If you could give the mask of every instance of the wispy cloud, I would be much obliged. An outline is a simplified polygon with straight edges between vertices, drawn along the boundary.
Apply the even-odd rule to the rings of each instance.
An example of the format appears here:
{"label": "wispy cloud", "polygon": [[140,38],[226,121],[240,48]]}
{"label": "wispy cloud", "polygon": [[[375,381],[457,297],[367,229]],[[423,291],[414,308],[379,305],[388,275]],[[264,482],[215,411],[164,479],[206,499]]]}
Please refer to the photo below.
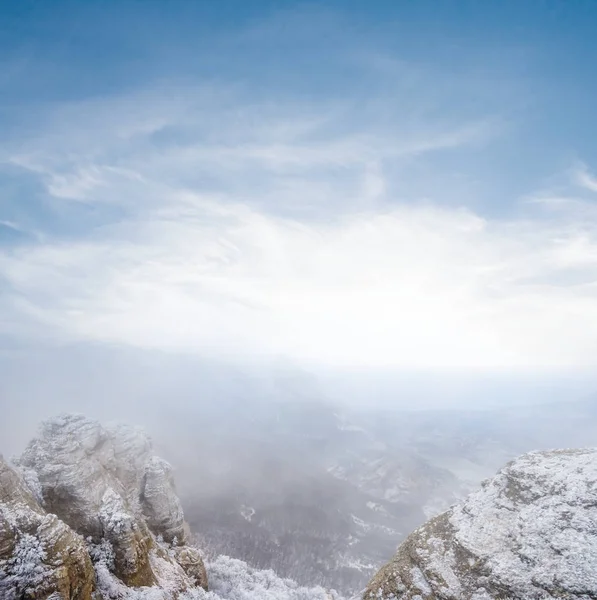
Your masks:
{"label": "wispy cloud", "polygon": [[588,169],[585,165],[581,164],[574,172],[574,176],[576,183],[587,190],[593,192],[597,192],[597,179]]}
{"label": "wispy cloud", "polygon": [[[366,83],[377,85],[348,98],[338,94],[304,96],[275,89],[265,96],[238,83],[201,85],[164,82],[134,92],[38,107],[35,126],[5,139],[0,159],[43,185],[46,214],[72,216],[68,239],[39,217],[35,225],[44,236],[0,250],[0,331],[15,336],[95,341],[240,358],[286,356],[305,364],[410,367],[573,367],[597,363],[597,215],[581,191],[597,191],[595,179],[584,166],[573,178],[577,186],[533,196],[534,204],[505,199],[513,209],[498,216],[467,208],[459,187],[445,185],[456,170],[489,194],[493,182],[475,169],[479,152],[505,132],[507,92],[491,103],[491,84],[451,79],[375,52],[363,54],[347,43]],[[257,25],[238,38],[242,44],[286,35],[277,20]],[[9,226],[19,229],[19,221],[11,217]]]}
{"label": "wispy cloud", "polygon": [[559,207],[561,219],[548,218],[540,207],[533,215],[489,218],[460,207],[453,198],[439,197],[420,203],[395,197],[402,167],[447,149],[461,149],[491,135],[485,122],[449,127],[440,120],[431,121],[414,135],[402,135],[400,120],[384,131],[373,122],[340,127],[335,120],[342,111],[256,105],[236,116],[234,105],[205,108],[205,94],[187,94],[179,112],[158,101],[152,111],[127,112],[122,129],[124,107],[134,105],[127,97],[95,106],[94,119],[78,106],[36,137],[14,144],[7,159],[43,179],[52,202],[128,207],[127,212],[67,241],[50,235],[45,242],[6,249],[0,256],[0,270],[4,283],[2,328],[61,339],[89,340],[236,357],[287,356],[306,364],[420,367],[501,367],[594,365],[597,360],[597,214],[588,219],[583,201]]}
{"label": "wispy cloud", "polygon": [[53,329],[57,335],[150,347],[229,355],[285,355],[310,363],[412,366],[568,366],[593,364],[597,350],[597,240],[594,233],[530,221],[490,223],[466,211],[400,206],[388,212],[347,215],[330,223],[302,224],[235,204],[223,209],[192,195],[178,208],[106,229],[99,240],[21,249],[3,257],[0,268],[13,289],[13,310]]}

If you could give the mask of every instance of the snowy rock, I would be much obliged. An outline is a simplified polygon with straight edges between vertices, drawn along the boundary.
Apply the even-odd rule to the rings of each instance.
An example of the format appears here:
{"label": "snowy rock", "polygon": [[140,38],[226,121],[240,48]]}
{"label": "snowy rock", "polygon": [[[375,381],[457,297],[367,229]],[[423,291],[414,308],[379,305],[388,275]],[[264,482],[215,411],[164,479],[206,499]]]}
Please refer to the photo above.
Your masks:
{"label": "snowy rock", "polygon": [[109,488],[122,497],[128,511],[134,513],[139,511],[139,497],[144,468],[151,457],[151,443],[145,434],[138,429],[123,427],[109,429],[80,415],[65,415],[42,423],[38,437],[30,442],[18,463],[21,467],[35,471],[40,481],[45,508],[50,512],[55,513],[74,529],[85,536],[101,537],[103,530],[99,515],[105,493]]}
{"label": "snowy rock", "polygon": [[124,499],[111,488],[107,489],[103,497],[99,513],[99,518],[103,531],[102,539],[106,541],[112,546],[114,557],[114,573],[128,586],[150,586],[156,584],[156,578],[150,566],[149,557],[149,551],[154,547],[154,541],[151,534],[144,521],[127,510]]}
{"label": "snowy rock", "polygon": [[173,548],[176,561],[181,567],[189,578],[193,581],[195,585],[205,589],[207,589],[207,573],[202,559],[199,553],[195,548],[188,546],[178,546]]}
{"label": "snowy rock", "polygon": [[187,536],[183,512],[180,502],[175,490],[171,467],[167,462],[157,457],[152,457],[147,463],[142,484],[141,497],[144,515],[151,530],[162,537],[167,543],[185,544]]}
{"label": "snowy rock", "polygon": [[[104,427],[98,423],[76,415],[65,415],[43,423],[37,438],[30,443],[18,462],[19,473],[11,469],[10,499],[28,507],[28,513],[39,515],[39,519],[53,519],[57,522],[45,534],[43,552],[51,552],[50,538],[57,535],[57,527],[62,527],[78,540],[89,564],[94,563],[97,594],[102,599],[127,597],[125,591],[132,588],[162,590],[167,598],[175,598],[199,585],[207,589],[207,578],[201,557],[196,550],[187,546],[187,527],[179,500],[176,495],[170,465],[153,455],[150,439],[139,429],[123,426]],[[13,529],[4,514],[0,512],[0,549],[5,556],[13,556],[20,538],[14,536]],[[39,541],[39,524],[33,530],[30,526],[25,531]],[[4,484],[0,490],[0,502],[4,503]]]}
{"label": "snowy rock", "polygon": [[401,545],[392,561],[380,570],[370,583],[364,595],[364,599],[449,600],[487,600],[508,598],[512,600],[597,599],[597,449],[582,449],[529,453],[510,463],[462,504],[431,520],[417,530]]}
{"label": "snowy rock", "polygon": [[83,539],[55,515],[47,514],[38,503],[21,474],[4,462],[0,456],[0,597],[4,600],[20,600],[24,598],[74,600],[90,600],[94,584],[94,570]]}

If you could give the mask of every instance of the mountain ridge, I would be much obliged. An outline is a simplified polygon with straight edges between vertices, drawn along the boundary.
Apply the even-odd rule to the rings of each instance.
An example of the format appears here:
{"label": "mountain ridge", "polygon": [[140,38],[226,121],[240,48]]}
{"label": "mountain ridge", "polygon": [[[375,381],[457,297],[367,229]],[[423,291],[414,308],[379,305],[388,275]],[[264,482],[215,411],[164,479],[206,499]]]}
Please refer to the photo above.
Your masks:
{"label": "mountain ridge", "polygon": [[393,559],[373,578],[363,596],[364,600],[438,600],[565,600],[587,600],[597,598],[597,449],[566,449],[528,453],[509,463],[462,503],[441,514],[413,532],[399,548]]}

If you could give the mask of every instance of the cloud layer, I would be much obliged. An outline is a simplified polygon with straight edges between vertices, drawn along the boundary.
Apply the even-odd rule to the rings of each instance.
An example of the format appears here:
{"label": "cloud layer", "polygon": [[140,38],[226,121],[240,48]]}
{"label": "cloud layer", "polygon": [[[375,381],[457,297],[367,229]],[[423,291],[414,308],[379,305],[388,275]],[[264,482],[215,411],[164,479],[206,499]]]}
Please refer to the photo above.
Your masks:
{"label": "cloud layer", "polygon": [[248,360],[285,356],[305,365],[353,366],[502,368],[594,366],[597,362],[597,212],[595,179],[584,166],[566,176],[564,185],[533,193],[523,200],[507,199],[515,208],[504,214],[481,214],[459,195],[468,187],[445,185],[451,157],[474,153],[498,135],[503,127],[493,115],[477,119],[442,118],[411,112],[388,119],[341,102],[310,104],[239,101],[239,90],[195,88],[155,89],[52,109],[37,133],[10,141],[2,163],[43,186],[43,205],[56,221],[70,224],[65,236],[21,207],[21,221],[6,218],[7,226],[30,236],[26,241],[4,247],[0,254],[2,333],[54,340],[90,340]]}

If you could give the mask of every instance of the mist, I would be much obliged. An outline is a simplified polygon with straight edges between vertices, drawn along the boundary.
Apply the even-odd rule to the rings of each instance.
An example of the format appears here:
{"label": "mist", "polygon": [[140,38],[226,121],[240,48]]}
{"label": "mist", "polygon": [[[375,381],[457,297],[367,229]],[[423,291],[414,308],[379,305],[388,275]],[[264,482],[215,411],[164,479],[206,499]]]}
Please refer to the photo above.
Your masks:
{"label": "mist", "polygon": [[2,415],[0,434],[4,456],[20,455],[41,421],[61,413],[79,413],[103,423],[120,422],[143,427],[151,436],[156,451],[172,464],[185,514],[202,549],[213,557],[224,553],[306,584],[319,584],[351,593],[360,588],[408,532],[465,495],[509,460],[525,451],[592,444],[597,434],[597,387],[593,373],[538,373],[439,371],[402,371],[387,369],[304,369],[288,360],[235,363],[194,355],[95,344],[14,346],[4,349],[0,368]]}
{"label": "mist", "polygon": [[597,379],[592,372],[582,371],[564,372],[542,371],[533,373],[523,372],[444,370],[435,371],[353,368],[336,369],[324,368],[309,370],[287,359],[244,363],[219,360],[199,355],[136,349],[113,345],[81,344],[58,346],[16,344],[3,350],[0,364],[2,419],[0,430],[5,455],[19,451],[32,436],[41,420],[63,412],[78,412],[103,421],[121,420],[143,425],[167,438],[169,431],[159,431],[162,417],[167,413],[186,414],[200,422],[204,416],[229,403],[271,405],[282,403],[322,404],[341,410],[360,411],[489,410],[501,407],[532,406],[553,403],[573,403],[597,396]]}
{"label": "mist", "polygon": [[305,368],[288,359],[234,362],[193,354],[140,349],[116,345],[82,343],[63,345],[6,344],[0,363],[2,418],[0,425],[3,455],[20,455],[42,421],[62,413],[83,414],[102,423],[120,422],[142,427],[151,437],[156,451],[173,465],[178,493],[198,544],[211,556],[231,555],[259,568],[270,568],[305,585],[319,584],[349,593],[359,589],[409,531],[461,498],[508,461],[524,451],[593,444],[597,430],[597,384],[592,372],[510,372],[496,371]]}

